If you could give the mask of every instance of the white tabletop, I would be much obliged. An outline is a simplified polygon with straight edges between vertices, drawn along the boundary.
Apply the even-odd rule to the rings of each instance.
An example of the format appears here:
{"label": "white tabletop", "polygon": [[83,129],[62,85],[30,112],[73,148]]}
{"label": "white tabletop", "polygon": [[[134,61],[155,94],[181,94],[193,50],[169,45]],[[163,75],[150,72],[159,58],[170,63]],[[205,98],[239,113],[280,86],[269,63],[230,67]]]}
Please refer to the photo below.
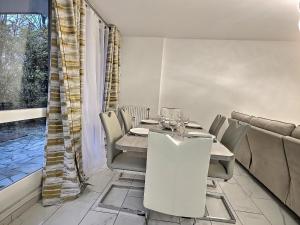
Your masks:
{"label": "white tabletop", "polygon": [[[117,141],[115,145],[117,149],[119,149],[123,151],[146,152],[148,147],[148,138],[146,137],[129,134],[125,134],[121,139]],[[234,154],[223,145],[219,142],[215,142],[212,146],[211,153],[211,159],[216,160],[230,161],[234,158]],[[161,129],[157,126],[141,124],[141,127],[150,128],[148,129],[156,130]],[[191,131],[191,130],[195,131],[200,129],[187,129],[187,131]],[[201,129],[200,131],[202,132],[206,132],[205,130]],[[166,133],[171,133],[168,131],[166,131]]]}

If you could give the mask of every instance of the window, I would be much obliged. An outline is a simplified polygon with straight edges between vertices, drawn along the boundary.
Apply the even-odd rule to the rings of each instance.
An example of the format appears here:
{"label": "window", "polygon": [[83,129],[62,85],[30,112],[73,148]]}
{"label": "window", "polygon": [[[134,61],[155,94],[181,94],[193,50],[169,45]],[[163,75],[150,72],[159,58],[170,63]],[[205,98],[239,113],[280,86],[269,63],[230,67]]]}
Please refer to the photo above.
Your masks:
{"label": "window", "polygon": [[31,108],[37,108],[46,107],[47,101],[48,75],[48,20],[45,16],[34,14],[0,14],[0,97],[0,110],[5,110]]}
{"label": "window", "polygon": [[[37,0],[38,4],[34,4],[33,0],[26,0],[21,3],[22,8],[16,2],[12,7],[19,7],[19,9],[8,9],[8,13],[3,11],[2,6],[0,6],[0,35],[0,190],[5,188],[17,181],[40,169],[43,166],[44,160],[45,128],[46,128],[45,109],[47,104],[49,61],[49,23],[48,14],[44,13],[48,11],[48,1],[42,0]],[[38,14],[35,8],[34,12],[26,11],[25,2],[28,2],[36,7],[41,6],[43,13]],[[20,9],[20,13],[9,13],[11,12],[19,12]]]}

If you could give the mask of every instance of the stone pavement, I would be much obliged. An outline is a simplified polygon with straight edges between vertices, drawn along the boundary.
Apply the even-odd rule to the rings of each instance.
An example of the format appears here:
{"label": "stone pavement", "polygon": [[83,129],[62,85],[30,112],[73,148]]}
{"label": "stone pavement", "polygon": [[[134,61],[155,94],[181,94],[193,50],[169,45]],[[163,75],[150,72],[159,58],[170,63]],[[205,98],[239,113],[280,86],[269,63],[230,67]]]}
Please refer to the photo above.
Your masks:
{"label": "stone pavement", "polygon": [[[44,155],[45,123],[37,123],[23,126],[24,127],[17,128],[17,132],[21,132],[25,134],[25,136],[0,143],[0,190],[25,177],[37,170],[42,168],[44,160]],[[7,134],[7,129],[2,129],[2,132],[0,129],[0,134],[6,132]]]}

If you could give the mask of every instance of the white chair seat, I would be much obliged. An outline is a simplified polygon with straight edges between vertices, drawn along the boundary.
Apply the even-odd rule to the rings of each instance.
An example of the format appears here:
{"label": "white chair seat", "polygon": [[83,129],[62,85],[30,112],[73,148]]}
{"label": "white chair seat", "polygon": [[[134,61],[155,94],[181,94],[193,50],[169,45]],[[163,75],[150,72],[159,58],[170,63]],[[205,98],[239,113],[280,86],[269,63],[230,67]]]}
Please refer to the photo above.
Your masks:
{"label": "white chair seat", "polygon": [[225,168],[219,161],[215,160],[211,160],[210,163],[208,172],[208,176],[210,177],[223,179],[227,179],[228,177],[227,172]]}
{"label": "white chair seat", "polygon": [[126,152],[118,154],[115,158],[114,158],[112,163],[111,166],[114,169],[126,170],[140,172],[145,172],[146,170],[146,158],[139,155],[134,154]]}

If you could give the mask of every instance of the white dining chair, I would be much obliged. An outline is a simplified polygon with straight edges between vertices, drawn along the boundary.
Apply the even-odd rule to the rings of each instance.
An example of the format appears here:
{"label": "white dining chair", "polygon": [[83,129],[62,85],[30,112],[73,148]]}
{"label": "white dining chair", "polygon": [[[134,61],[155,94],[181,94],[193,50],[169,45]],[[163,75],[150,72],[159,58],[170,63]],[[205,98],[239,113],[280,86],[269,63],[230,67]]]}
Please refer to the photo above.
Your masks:
{"label": "white dining chair", "polygon": [[115,148],[115,142],[119,140],[123,135],[119,121],[114,111],[110,111],[108,112],[100,113],[101,121],[105,132],[107,145],[107,166],[112,170],[117,170],[121,172],[123,171],[140,173],[144,173],[146,169],[146,158],[138,154],[128,152],[124,152]]}
{"label": "white dining chair", "polygon": [[209,133],[215,135],[217,137],[220,130],[226,119],[226,117],[219,114],[215,117],[215,118],[211,125],[209,129]]}
{"label": "white dining chair", "polygon": [[120,110],[120,114],[123,122],[124,128],[124,132],[127,133],[129,132],[132,127],[133,129],[133,118],[128,112],[125,108],[121,108]]}
{"label": "white dining chair", "polygon": [[212,138],[186,138],[181,141],[176,140],[169,135],[166,134],[150,132],[148,139],[147,161],[145,182],[144,205],[145,209],[153,210],[158,212],[175,216],[196,218],[203,217],[205,213],[206,194],[208,169],[210,157],[210,150],[213,142]]}
{"label": "white dining chair", "polygon": [[[232,152],[235,153],[237,149],[238,149],[241,142],[241,141],[246,134],[249,127],[249,125],[248,124],[244,124],[240,125],[235,121],[232,120],[229,126],[225,132],[221,140],[221,143],[228,149]],[[235,161],[235,157],[231,161],[213,160],[211,160],[208,173],[209,177],[214,178],[218,178],[227,181],[231,179],[233,175],[234,165]]]}
{"label": "white dining chair", "polygon": [[[123,133],[118,119],[114,111],[110,111],[108,112],[104,112],[100,114],[101,121],[105,132],[106,140],[106,148],[107,164],[108,168],[114,171],[119,173],[119,178],[117,181],[123,180],[121,176],[123,173],[135,175],[144,175],[146,170],[146,157],[138,153],[130,152],[124,152],[116,148],[115,144],[123,135]],[[115,186],[127,189],[131,188],[137,188],[132,185],[123,184],[121,185],[116,185],[113,181],[103,192],[99,200],[98,205],[102,207],[119,211],[123,210],[128,211],[127,208],[118,207],[113,205],[108,205],[105,203],[105,199],[108,195],[108,194]],[[144,214],[144,212],[140,211],[132,210],[132,213],[140,214],[138,213]],[[131,180],[141,181],[141,179],[132,178]]]}

